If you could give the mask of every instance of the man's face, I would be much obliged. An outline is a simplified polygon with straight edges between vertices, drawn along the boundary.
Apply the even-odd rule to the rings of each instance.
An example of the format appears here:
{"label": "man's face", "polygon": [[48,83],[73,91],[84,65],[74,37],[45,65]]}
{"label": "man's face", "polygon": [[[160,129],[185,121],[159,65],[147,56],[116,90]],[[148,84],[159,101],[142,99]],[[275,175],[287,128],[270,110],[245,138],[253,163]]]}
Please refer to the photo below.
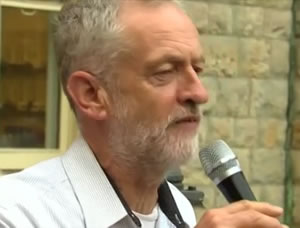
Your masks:
{"label": "man's face", "polygon": [[113,96],[112,121],[110,133],[111,137],[111,145],[114,149],[115,155],[120,157],[124,162],[133,163],[151,167],[156,166],[167,167],[179,165],[188,159],[192,153],[198,152],[198,131],[200,120],[199,104],[205,103],[208,97],[206,91],[198,77],[203,69],[203,59],[197,31],[191,21],[173,3],[165,3],[159,6],[146,7],[135,1],[124,5],[120,18],[125,25],[125,34],[131,46],[130,52],[118,66],[119,70],[117,90]]}

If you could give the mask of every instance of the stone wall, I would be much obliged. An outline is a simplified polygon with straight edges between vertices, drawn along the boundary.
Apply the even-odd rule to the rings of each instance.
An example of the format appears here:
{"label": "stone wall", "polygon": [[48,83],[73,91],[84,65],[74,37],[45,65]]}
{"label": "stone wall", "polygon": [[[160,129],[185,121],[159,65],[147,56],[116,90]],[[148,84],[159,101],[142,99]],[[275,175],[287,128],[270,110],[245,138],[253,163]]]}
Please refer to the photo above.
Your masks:
{"label": "stone wall", "polygon": [[[210,101],[204,108],[205,115],[201,131],[201,143],[204,145],[220,138],[226,141],[238,156],[245,174],[259,200],[269,202],[280,206],[284,206],[284,186],[285,158],[284,145],[286,138],[286,113],[288,101],[288,78],[290,67],[289,55],[290,47],[290,39],[292,24],[292,0],[183,0],[182,2],[187,12],[193,19],[197,25],[205,52],[206,68],[202,78],[210,93]],[[190,163],[182,168],[185,177],[184,184],[196,186],[205,192],[205,208],[222,207],[226,202],[216,189],[203,173],[198,157],[195,157]],[[203,212],[203,209],[197,209],[199,218]],[[299,109],[299,139],[300,139],[300,104]],[[296,154],[300,160],[300,150]],[[300,141],[298,140],[298,149],[300,149]]]}

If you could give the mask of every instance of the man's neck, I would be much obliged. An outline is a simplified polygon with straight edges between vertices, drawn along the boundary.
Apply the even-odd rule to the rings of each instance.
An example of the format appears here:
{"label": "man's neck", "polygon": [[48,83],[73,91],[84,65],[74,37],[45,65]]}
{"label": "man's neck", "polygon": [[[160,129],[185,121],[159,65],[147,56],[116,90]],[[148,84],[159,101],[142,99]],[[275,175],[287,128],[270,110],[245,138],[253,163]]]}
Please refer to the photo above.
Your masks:
{"label": "man's neck", "polygon": [[[109,146],[105,147],[106,143],[105,140],[100,140],[105,138],[105,134],[97,137],[93,134],[82,134],[86,137],[84,137],[94,153],[96,158],[98,162],[105,171],[114,182],[117,187],[131,210],[138,212],[142,214],[150,214],[157,203],[158,194],[157,191],[164,178],[166,168],[152,167],[151,169],[139,166],[139,164],[124,165],[124,163],[113,157]],[[101,151],[98,149],[101,148]]]}
{"label": "man's neck", "polygon": [[[114,165],[109,166],[101,164],[106,173],[107,173],[114,182],[117,187],[131,210],[138,212],[142,214],[150,214],[157,203],[158,195],[158,189],[164,177],[164,172],[160,175],[147,173],[141,171],[139,172],[135,170],[135,173],[127,168],[123,167],[124,168]],[[153,179],[154,175],[157,179]]]}

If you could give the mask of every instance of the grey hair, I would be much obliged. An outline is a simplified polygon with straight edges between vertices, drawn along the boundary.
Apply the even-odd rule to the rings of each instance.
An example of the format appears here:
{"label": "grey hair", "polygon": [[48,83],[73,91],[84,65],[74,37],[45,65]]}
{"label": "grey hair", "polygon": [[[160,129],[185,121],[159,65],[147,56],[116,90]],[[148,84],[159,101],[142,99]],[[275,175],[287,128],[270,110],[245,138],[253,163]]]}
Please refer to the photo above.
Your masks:
{"label": "grey hair", "polygon": [[[63,88],[72,106],[71,101],[66,90],[66,86],[69,75],[75,71],[81,70],[92,73],[103,83],[103,86],[108,86],[111,76],[114,72],[116,60],[122,51],[126,49],[126,39],[122,38],[123,27],[121,23],[118,19],[118,14],[122,3],[126,0],[71,0],[65,4],[55,21],[55,32],[54,37],[58,66]],[[167,1],[176,3],[179,0],[136,0],[148,3],[155,3],[159,4]]]}

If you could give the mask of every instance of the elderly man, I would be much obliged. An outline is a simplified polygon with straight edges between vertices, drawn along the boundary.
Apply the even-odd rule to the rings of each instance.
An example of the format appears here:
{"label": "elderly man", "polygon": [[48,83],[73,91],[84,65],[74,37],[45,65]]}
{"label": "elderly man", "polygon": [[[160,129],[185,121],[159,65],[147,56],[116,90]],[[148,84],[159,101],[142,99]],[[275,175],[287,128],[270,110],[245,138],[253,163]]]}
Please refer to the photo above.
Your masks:
{"label": "elderly man", "polygon": [[63,87],[76,116],[82,136],[78,138],[63,156],[36,165],[19,173],[4,177],[0,182],[0,227],[34,228],[128,228],[132,227],[155,228],[179,227],[216,228],[283,228],[278,219],[282,212],[281,208],[262,203],[239,202],[223,208],[208,211],[197,225],[192,207],[185,197],[173,186],[163,179],[168,168],[182,164],[194,153],[198,153],[198,129],[201,118],[198,106],[208,101],[208,95],[199,78],[202,71],[204,60],[196,29],[190,20],[173,0],[79,0],[65,5],[58,17],[58,23],[55,36],[58,61]]}

